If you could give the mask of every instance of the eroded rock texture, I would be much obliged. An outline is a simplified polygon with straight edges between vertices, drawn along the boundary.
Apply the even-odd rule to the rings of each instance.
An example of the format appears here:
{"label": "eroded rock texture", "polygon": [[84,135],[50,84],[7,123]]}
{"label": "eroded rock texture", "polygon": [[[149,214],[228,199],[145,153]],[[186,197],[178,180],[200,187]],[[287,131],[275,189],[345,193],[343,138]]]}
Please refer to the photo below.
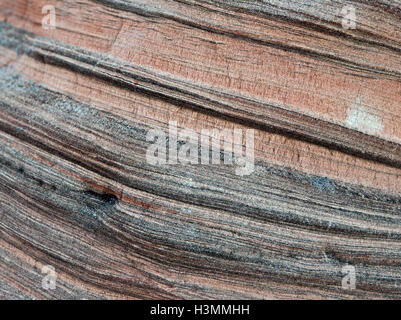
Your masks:
{"label": "eroded rock texture", "polygon": [[[0,299],[282,299],[401,298],[401,2],[397,0],[362,1],[326,0],[301,1],[139,0],[56,1],[0,0]],[[254,171],[247,175],[237,175],[235,165],[151,164],[146,158],[149,130],[163,130],[170,146],[169,125],[172,121],[199,134],[204,129],[254,129]],[[44,287],[43,266],[53,266],[57,276],[55,289]],[[355,271],[355,289],[343,285],[343,266],[352,266]],[[46,14],[41,8],[51,5],[55,10],[55,28],[46,28]],[[346,4],[356,10],[355,28],[347,28],[347,12]]]}

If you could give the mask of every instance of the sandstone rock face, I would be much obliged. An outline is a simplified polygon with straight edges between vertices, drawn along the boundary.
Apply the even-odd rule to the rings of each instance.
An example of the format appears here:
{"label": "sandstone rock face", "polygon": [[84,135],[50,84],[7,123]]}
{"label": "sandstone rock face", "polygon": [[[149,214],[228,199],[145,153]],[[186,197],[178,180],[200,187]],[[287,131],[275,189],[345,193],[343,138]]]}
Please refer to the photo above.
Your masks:
{"label": "sandstone rock face", "polygon": [[33,0],[1,0],[0,11],[0,299],[344,299],[401,298],[401,2],[397,0],[360,1],[326,0],[299,1],[167,0]]}

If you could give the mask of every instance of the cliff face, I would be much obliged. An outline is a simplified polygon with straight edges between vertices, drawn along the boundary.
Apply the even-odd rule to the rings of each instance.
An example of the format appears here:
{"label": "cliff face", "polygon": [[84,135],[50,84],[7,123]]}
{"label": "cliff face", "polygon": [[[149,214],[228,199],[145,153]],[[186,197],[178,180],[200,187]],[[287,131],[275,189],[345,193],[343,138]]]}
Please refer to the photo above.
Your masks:
{"label": "cliff face", "polygon": [[113,0],[51,1],[1,0],[0,7],[0,299],[145,298],[149,299],[352,298],[400,298],[401,262],[401,1],[215,1]]}

